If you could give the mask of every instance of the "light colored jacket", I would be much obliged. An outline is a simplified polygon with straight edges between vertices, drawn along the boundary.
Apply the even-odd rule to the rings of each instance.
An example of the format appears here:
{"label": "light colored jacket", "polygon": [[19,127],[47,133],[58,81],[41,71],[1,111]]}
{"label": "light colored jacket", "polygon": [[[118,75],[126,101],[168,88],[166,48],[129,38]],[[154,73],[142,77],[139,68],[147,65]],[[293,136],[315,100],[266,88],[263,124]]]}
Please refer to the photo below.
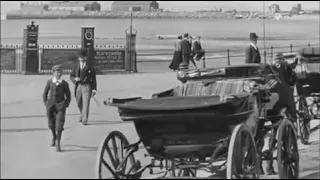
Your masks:
{"label": "light colored jacket", "polygon": [[174,50],[177,51],[181,51],[181,40],[179,39],[175,42],[174,46]]}

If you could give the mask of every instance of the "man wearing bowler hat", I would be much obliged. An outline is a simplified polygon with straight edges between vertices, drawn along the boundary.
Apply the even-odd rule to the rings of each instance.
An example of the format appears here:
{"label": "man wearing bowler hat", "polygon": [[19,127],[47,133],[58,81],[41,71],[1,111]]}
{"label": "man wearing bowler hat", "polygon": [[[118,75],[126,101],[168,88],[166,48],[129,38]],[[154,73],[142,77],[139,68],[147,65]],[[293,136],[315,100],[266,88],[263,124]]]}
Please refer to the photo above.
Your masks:
{"label": "man wearing bowler hat", "polygon": [[47,81],[43,95],[43,101],[47,111],[48,125],[52,132],[53,137],[51,146],[56,146],[56,150],[59,152],[61,151],[60,146],[60,142],[65,121],[66,108],[68,108],[71,100],[71,95],[68,83],[61,79],[62,73],[62,65],[57,65],[52,68],[54,76]]}
{"label": "man wearing bowler hat", "polygon": [[187,63],[189,67],[190,60],[193,63],[196,68],[197,68],[196,64],[192,57],[192,36],[191,36],[187,33],[184,34],[184,38],[181,42],[182,59],[182,62]]}
{"label": "man wearing bowler hat", "polygon": [[88,66],[87,59],[87,53],[86,49],[81,49],[78,53],[78,61],[79,61],[76,66],[72,71],[72,72],[70,76],[71,81],[75,84],[75,95],[78,107],[81,115],[80,118],[79,122],[83,122],[83,125],[87,125],[88,118],[89,114],[90,103],[91,97],[94,97],[96,93],[97,87],[95,68]]}
{"label": "man wearing bowler hat", "polygon": [[251,44],[249,46],[246,50],[246,63],[261,63],[261,58],[259,50],[257,46],[258,35],[257,37],[256,33],[252,32],[252,34],[251,32],[249,36],[250,38]]}

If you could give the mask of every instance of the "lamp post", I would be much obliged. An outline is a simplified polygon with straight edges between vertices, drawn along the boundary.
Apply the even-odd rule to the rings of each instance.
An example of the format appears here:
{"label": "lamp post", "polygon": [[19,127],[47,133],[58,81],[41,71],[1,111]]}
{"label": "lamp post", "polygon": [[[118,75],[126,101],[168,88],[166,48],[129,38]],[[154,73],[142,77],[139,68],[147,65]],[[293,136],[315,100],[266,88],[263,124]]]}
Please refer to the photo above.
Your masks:
{"label": "lamp post", "polygon": [[133,65],[132,60],[132,52],[131,45],[132,31],[132,7],[129,7],[130,15],[130,28],[129,43],[129,54],[130,66],[130,70],[131,72],[133,68],[132,65]]}
{"label": "lamp post", "polygon": [[264,61],[266,65],[266,51],[265,47],[266,49],[265,44],[265,22],[266,18],[265,7],[265,1],[263,1],[263,11],[264,15],[263,22],[263,35],[264,39],[263,37],[264,45]]}

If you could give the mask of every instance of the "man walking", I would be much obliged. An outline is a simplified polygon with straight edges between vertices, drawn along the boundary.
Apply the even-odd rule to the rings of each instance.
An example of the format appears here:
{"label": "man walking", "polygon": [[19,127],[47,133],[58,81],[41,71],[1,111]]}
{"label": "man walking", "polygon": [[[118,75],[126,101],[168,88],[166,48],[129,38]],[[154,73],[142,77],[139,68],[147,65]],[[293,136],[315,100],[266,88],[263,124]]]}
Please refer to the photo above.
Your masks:
{"label": "man walking", "polygon": [[257,43],[258,37],[256,34],[256,33],[253,32],[249,34],[251,43],[247,49],[246,50],[246,63],[259,63],[260,65],[261,61],[261,58],[259,50],[257,46],[256,47]]}
{"label": "man walking", "polygon": [[88,118],[89,114],[90,102],[91,97],[94,97],[96,93],[97,88],[96,75],[95,71],[93,67],[89,67],[87,61],[87,50],[83,49],[79,51],[78,56],[79,64],[78,62],[76,66],[72,71],[72,72],[70,76],[71,81],[75,84],[75,95],[78,107],[81,114],[79,122],[83,122],[83,125],[87,125]]}
{"label": "man walking", "polygon": [[196,61],[199,61],[204,56],[205,52],[202,48],[200,40],[201,40],[201,37],[199,36],[197,36],[196,40],[193,44],[193,52],[195,56]]}
{"label": "man walking", "polygon": [[184,38],[181,43],[182,58],[182,62],[186,63],[186,65],[187,63],[189,68],[190,59],[196,68],[197,68],[197,67],[194,60],[192,58],[192,37],[187,33],[185,33],[184,36]]}

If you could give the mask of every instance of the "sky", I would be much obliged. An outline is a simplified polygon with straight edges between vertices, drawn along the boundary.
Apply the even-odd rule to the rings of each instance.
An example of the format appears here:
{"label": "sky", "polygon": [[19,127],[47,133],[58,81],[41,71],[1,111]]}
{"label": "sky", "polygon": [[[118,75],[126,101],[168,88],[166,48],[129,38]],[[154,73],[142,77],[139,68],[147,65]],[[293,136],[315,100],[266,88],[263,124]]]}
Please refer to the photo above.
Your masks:
{"label": "sky", "polygon": [[[215,8],[230,9],[234,8],[238,10],[254,10],[263,11],[263,1],[228,1],[230,2],[222,1],[186,1],[182,2],[178,1],[158,1],[160,8],[163,8],[165,10],[183,10],[187,11],[204,10],[210,10]],[[266,1],[266,10],[269,5],[276,3],[280,5],[280,10],[290,10],[292,6],[298,3],[302,3],[302,9],[319,9],[320,7],[319,1]],[[19,5],[21,1],[1,1],[1,15],[11,10],[19,10]],[[113,1],[98,1],[102,6],[102,10],[110,10]],[[41,1],[45,3],[50,1]]]}

